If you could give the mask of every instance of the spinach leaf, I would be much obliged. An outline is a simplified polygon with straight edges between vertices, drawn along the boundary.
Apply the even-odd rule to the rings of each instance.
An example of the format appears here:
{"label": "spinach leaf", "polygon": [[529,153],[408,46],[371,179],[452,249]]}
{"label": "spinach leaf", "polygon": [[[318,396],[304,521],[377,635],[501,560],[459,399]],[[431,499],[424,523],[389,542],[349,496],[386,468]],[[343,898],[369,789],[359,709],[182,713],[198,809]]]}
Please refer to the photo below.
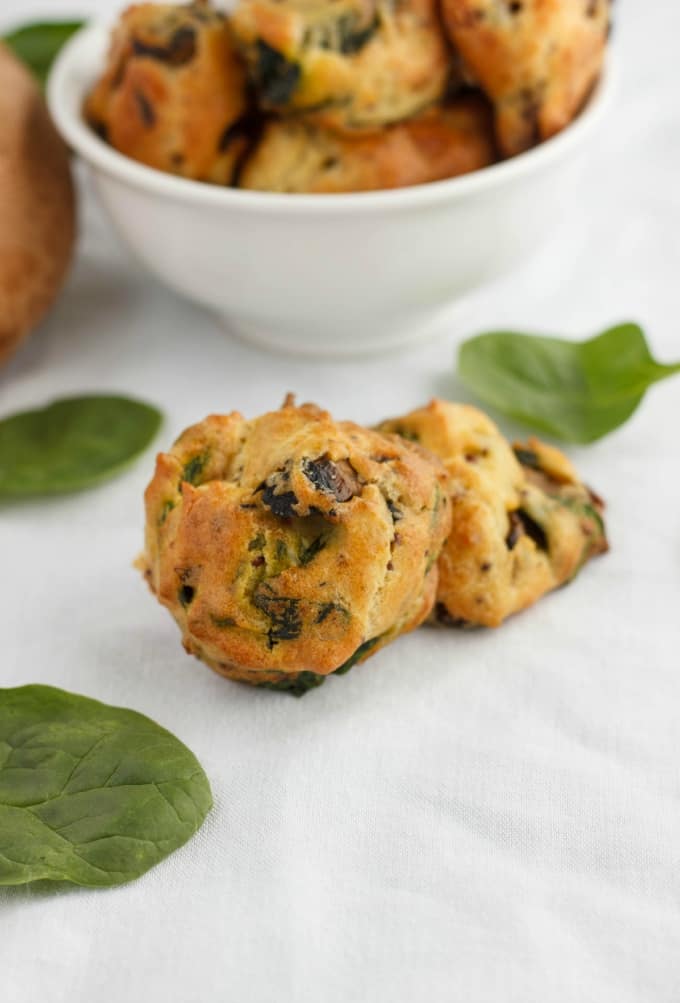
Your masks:
{"label": "spinach leaf", "polygon": [[23,26],[4,36],[2,40],[13,50],[16,56],[26,63],[41,83],[45,84],[51,66],[59,51],[72,35],[83,26],[84,21],[75,21],[35,23]]}
{"label": "spinach leaf", "polygon": [[517,420],[565,441],[587,443],[597,440],[624,423],[633,413],[652,384],[680,371],[680,363],[665,365],[653,360],[641,328],[633,323],[623,323],[589,340],[580,342],[509,332],[496,332],[479,335],[463,343],[459,349],[458,368],[461,378],[483,401]]}
{"label": "spinach leaf", "polygon": [[147,447],[158,431],[162,418],[160,412],[146,404],[118,396],[89,396],[59,400],[40,410],[22,412],[0,421],[0,500],[27,496],[56,494],[83,489],[111,477]]}
{"label": "spinach leaf", "polygon": [[12,689],[0,689],[0,885],[22,884],[40,879],[66,881],[87,886],[111,886],[135,879],[186,842],[199,828],[212,804],[209,782],[195,757],[178,739],[143,715],[47,686],[31,685]]}

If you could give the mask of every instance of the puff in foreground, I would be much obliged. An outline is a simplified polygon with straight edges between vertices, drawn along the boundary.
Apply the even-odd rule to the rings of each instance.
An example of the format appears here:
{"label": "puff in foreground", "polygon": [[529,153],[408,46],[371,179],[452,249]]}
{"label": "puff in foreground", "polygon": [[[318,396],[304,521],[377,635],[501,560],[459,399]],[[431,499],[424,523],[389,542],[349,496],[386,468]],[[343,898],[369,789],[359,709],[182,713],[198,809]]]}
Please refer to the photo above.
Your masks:
{"label": "puff in foreground", "polygon": [[559,450],[533,439],[513,449],[486,415],[474,407],[435,400],[425,407],[383,423],[379,429],[407,437],[440,457],[448,472],[453,526],[439,560],[439,581],[435,614],[438,621],[455,626],[499,626],[508,616],[529,606],[546,593],[571,580],[591,557],[607,550],[601,500],[582,483],[570,462]]}
{"label": "puff in foreground", "polygon": [[107,66],[86,100],[83,112],[89,124],[118,151],[151,167],[187,178],[220,184],[230,184],[238,161],[246,149],[247,139],[238,126],[247,106],[245,73],[233,44],[226,15],[199,1],[183,5],[144,3],[126,9],[114,28]]}
{"label": "puff in foreground", "polygon": [[149,586],[181,627],[185,648],[220,673],[240,681],[300,693],[363,660],[403,632],[416,628],[431,613],[437,586],[437,559],[450,525],[445,469],[417,446],[346,422],[335,422],[328,413],[310,404],[298,407],[288,401],[281,409],[248,422],[238,413],[215,415],[184,431],[169,453],[158,456],[155,474],[146,492],[146,550],[141,562]]}
{"label": "puff in foreground", "polygon": [[376,133],[351,137],[321,129],[298,119],[271,120],[265,127],[261,140],[247,160],[239,176],[239,186],[250,189],[302,193],[331,193],[395,188],[435,181],[467,173],[489,165],[496,159],[490,109],[483,98],[470,96],[455,100],[445,106],[433,106],[414,118],[385,128]]}
{"label": "puff in foreground", "polygon": [[437,0],[388,0],[378,3],[373,0],[255,0],[240,0],[232,16],[233,31],[245,57],[260,107],[279,113],[304,113],[318,125],[338,131],[373,130],[415,114],[444,95],[451,67],[451,56],[438,15]]}
{"label": "puff in foreground", "polygon": [[495,105],[498,139],[503,153],[508,156],[519,153],[559,132],[572,120],[586,100],[601,70],[609,28],[610,0],[442,0],[442,14],[450,38],[472,80],[480,85]]}

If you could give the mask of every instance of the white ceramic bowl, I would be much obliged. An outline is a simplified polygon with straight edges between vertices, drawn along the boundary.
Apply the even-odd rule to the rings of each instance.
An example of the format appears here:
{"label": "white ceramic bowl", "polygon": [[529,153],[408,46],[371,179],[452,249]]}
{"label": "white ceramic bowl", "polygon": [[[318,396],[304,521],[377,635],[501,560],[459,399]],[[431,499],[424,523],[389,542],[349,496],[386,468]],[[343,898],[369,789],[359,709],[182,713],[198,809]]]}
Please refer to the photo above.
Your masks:
{"label": "white ceramic bowl", "polygon": [[108,28],[93,25],[80,31],[62,50],[48,82],[48,103],[58,129],[89,166],[99,195],[120,235],[146,267],[172,288],[218,313],[231,333],[280,349],[319,355],[338,355],[386,349],[429,333],[447,306],[480,285],[507,272],[542,245],[578,198],[577,182],[612,88],[608,69],[584,112],[562,134],[517,157],[466,176],[420,186],[380,192],[332,195],[292,195],[242,191],[185,180],[145,167],[117,153],[95,135],[82,119],[81,108],[86,92],[103,67],[108,43]]}

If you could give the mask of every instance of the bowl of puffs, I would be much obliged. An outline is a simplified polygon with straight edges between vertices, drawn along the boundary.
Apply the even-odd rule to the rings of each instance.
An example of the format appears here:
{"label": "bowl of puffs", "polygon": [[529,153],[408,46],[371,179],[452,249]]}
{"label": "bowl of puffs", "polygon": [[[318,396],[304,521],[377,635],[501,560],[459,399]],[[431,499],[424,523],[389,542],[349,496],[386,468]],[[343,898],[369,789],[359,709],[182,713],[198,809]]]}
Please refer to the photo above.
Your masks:
{"label": "bowl of puffs", "polygon": [[127,8],[113,25],[88,25],[63,49],[50,78],[47,98],[59,130],[90,167],[98,193],[117,230],[138,258],[167,285],[218,313],[231,333],[278,349],[327,355],[383,350],[434,331],[451,305],[476,287],[505,273],[542,247],[577,198],[577,183],[611,91],[611,75],[605,61],[609,28],[609,0],[567,4],[552,0],[240,0],[230,13],[201,0],[188,4],[143,3]]}

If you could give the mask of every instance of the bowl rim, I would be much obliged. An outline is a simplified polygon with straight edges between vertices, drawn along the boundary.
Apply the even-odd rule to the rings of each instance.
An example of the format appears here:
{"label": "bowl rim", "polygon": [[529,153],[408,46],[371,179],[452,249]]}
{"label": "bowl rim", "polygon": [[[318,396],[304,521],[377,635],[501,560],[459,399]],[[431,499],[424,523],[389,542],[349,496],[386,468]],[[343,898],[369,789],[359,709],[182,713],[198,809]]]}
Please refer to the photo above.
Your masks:
{"label": "bowl rim", "polygon": [[508,159],[457,177],[401,188],[349,193],[283,193],[256,191],[220,186],[176,176],[137,162],[113,149],[86,124],[81,111],[86,91],[95,80],[90,68],[95,59],[102,60],[108,44],[110,23],[98,21],[86,25],[71,37],[58,55],[48,79],[46,93],[49,110],[61,136],[89,165],[122,182],[152,194],[191,204],[237,210],[283,214],[331,212],[343,215],[372,210],[406,209],[463,199],[531,174],[561,157],[586,137],[602,117],[611,100],[615,84],[610,47],[599,79],[585,106],[575,119],[559,133],[529,150]]}

